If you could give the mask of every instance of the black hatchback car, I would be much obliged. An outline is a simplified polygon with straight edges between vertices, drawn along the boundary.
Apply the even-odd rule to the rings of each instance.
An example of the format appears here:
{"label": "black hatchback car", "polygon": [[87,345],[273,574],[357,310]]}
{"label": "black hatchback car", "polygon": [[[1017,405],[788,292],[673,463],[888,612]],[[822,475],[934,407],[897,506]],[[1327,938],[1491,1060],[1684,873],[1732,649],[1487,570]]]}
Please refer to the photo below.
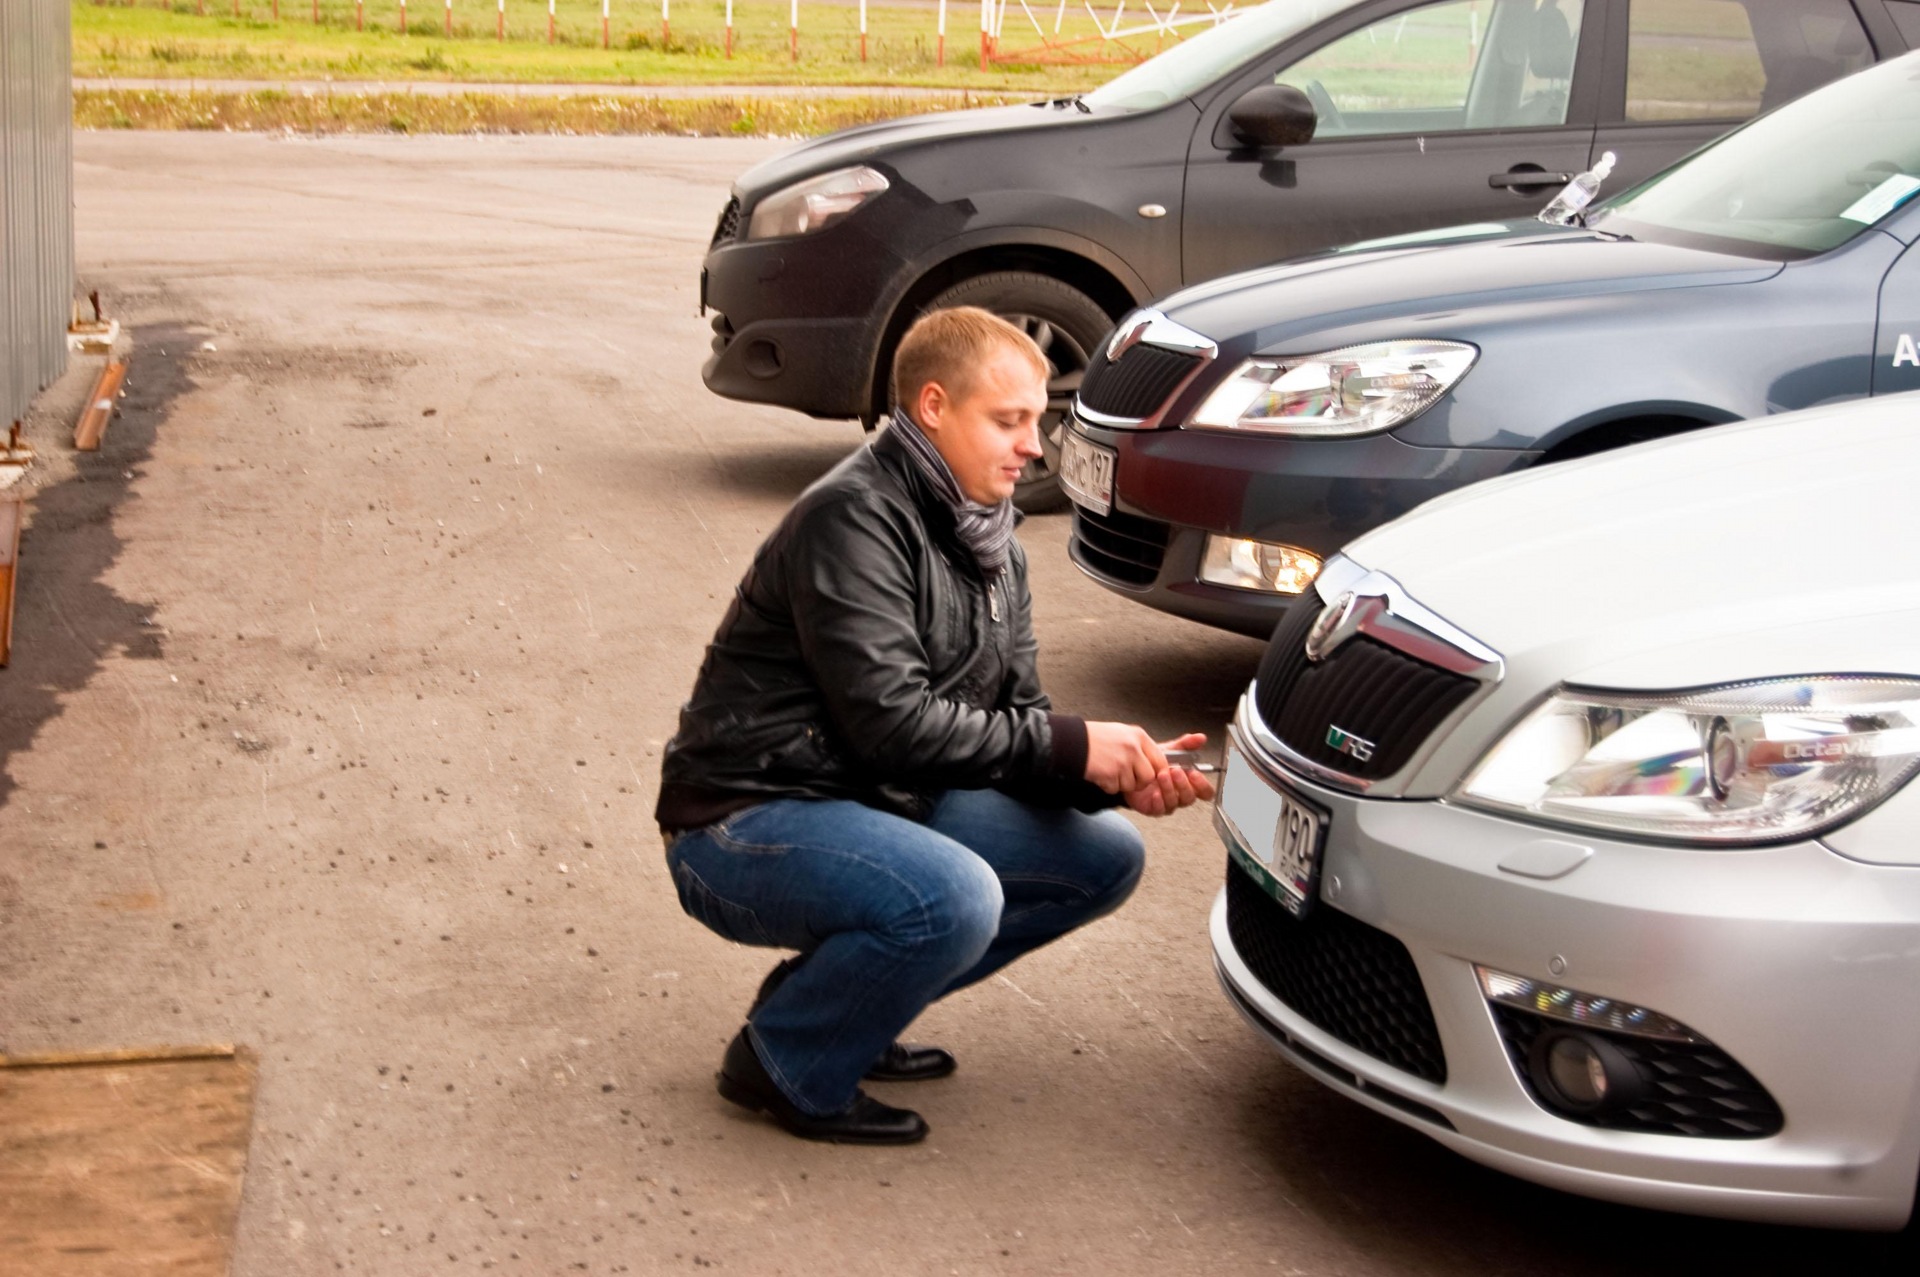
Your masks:
{"label": "black hatchback car", "polygon": [[1028,510],[1054,504],[1060,423],[1093,353],[1121,313],[1189,283],[1362,239],[1527,214],[1603,150],[1617,153],[1613,189],[1637,182],[1748,117],[1904,47],[1920,30],[1920,3],[1886,0],[1275,0],[1198,35],[1078,98],[906,119],[843,132],[799,146],[744,173],[721,215],[702,274],[702,307],[713,309],[713,351],[702,377],[717,394],[872,424],[886,411],[892,350],[910,321],[928,308],[975,303],[1015,320],[1039,340],[1053,364],[1046,458],[1031,469],[1018,500]]}

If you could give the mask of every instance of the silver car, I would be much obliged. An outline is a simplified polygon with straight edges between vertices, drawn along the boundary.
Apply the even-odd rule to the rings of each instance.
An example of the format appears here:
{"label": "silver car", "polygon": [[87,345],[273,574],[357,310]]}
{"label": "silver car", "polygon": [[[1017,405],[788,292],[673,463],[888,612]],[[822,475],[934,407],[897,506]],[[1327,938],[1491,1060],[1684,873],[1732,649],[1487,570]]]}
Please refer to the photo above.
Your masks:
{"label": "silver car", "polygon": [[1920,1171],[1920,784],[1920,622],[1920,395],[1903,395],[1727,427],[1493,481],[1442,498],[1354,542],[1319,576],[1317,605],[1293,609],[1276,635],[1232,725],[1216,822],[1230,858],[1210,926],[1218,973],[1233,1004],[1295,1063],[1321,1082],[1487,1165],[1561,1189],[1643,1206],[1773,1222],[1893,1229],[1908,1220]]}

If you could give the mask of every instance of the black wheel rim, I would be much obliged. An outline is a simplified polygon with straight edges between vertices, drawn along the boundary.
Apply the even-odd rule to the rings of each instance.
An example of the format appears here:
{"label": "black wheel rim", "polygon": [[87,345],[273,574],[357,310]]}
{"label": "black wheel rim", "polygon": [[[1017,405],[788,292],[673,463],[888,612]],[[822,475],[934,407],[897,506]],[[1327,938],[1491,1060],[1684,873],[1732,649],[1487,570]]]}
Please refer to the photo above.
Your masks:
{"label": "black wheel rim", "polygon": [[1048,408],[1040,423],[1040,439],[1043,455],[1026,466],[1017,482],[1022,489],[1052,481],[1056,475],[1068,409],[1081,384],[1090,361],[1089,350],[1061,325],[1034,315],[1017,312],[1002,312],[1001,316],[1031,337],[1048,361]]}

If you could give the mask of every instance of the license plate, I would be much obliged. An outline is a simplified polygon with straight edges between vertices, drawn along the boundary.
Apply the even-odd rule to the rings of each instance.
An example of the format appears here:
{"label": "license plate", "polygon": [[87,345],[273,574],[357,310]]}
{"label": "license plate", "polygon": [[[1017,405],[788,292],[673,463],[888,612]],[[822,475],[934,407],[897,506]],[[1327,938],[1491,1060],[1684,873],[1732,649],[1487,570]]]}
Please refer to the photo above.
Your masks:
{"label": "license plate", "polygon": [[1115,451],[1096,444],[1075,432],[1070,425],[1064,433],[1060,461],[1060,476],[1063,488],[1073,501],[1099,514],[1110,513],[1113,491],[1113,479],[1117,455]]}
{"label": "license plate", "polygon": [[1226,766],[1215,807],[1215,823],[1234,860],[1286,909],[1297,916],[1304,915],[1315,895],[1327,824],[1326,815],[1289,792],[1270,783],[1257,771],[1237,746],[1230,742],[1226,752]]}

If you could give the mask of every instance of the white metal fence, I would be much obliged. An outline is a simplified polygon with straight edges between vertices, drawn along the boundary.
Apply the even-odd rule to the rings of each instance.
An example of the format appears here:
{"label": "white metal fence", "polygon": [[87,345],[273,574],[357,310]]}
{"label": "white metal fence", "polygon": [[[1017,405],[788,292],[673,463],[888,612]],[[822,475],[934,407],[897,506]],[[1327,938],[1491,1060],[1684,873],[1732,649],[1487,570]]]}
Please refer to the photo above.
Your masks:
{"label": "white metal fence", "polygon": [[74,249],[72,207],[71,48],[69,0],[0,0],[0,440],[9,422],[21,416],[34,395],[62,373],[67,365],[66,329],[70,320],[74,279]]}

